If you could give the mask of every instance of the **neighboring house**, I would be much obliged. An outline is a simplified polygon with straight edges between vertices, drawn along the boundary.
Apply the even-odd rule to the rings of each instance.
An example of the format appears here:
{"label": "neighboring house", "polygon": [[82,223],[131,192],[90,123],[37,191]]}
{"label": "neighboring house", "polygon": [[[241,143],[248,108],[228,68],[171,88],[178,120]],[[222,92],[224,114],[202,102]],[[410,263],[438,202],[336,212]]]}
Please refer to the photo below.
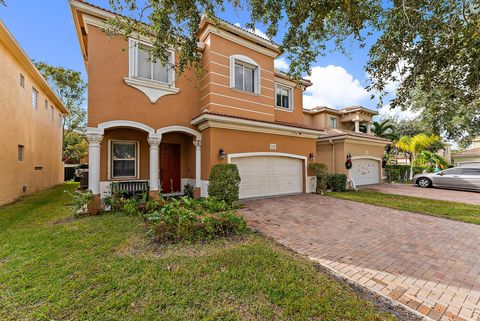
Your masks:
{"label": "neighboring house", "polygon": [[1,115],[0,128],[1,138],[0,147],[2,151],[0,158],[0,205],[11,202],[20,196],[41,190],[63,182],[62,144],[63,134],[63,117],[68,113],[66,109],[3,23],[0,20],[0,111]]}
{"label": "neighboring house", "polygon": [[474,167],[480,167],[480,137],[478,137],[473,140],[471,147],[461,152],[453,154],[452,156],[455,166],[461,167],[465,167],[469,166]]}
{"label": "neighboring house", "polygon": [[[384,148],[389,142],[389,140],[375,136],[371,132],[372,118],[379,113],[360,106],[352,106],[338,110],[326,107],[317,107],[312,109],[304,110],[304,118],[306,124],[321,128],[326,128],[326,134],[317,139],[316,161],[322,163],[327,164],[330,173],[345,173],[357,185],[378,184],[383,178],[382,162],[384,154]],[[351,156],[352,164],[352,168],[348,171],[345,166],[347,155]],[[366,133],[359,132],[362,127],[366,127]]]}
{"label": "neighboring house", "polygon": [[[101,30],[114,13],[82,1],[70,1],[74,21],[89,79],[88,96],[89,188],[98,199],[108,194],[111,182],[129,182],[129,187],[148,182],[150,190],[155,193],[160,189],[165,193],[179,193],[187,183],[195,187],[195,195],[206,196],[210,169],[216,163],[236,163],[241,177],[240,198],[245,198],[306,192],[312,191],[311,180],[308,175],[308,164],[318,158],[317,139],[326,136],[325,126],[305,123],[302,99],[302,91],[312,83],[304,79],[297,84],[284,73],[274,69],[274,59],[280,55],[280,47],[267,40],[226,22],[215,23],[205,17],[201,20],[198,49],[202,56],[201,63],[206,72],[199,80],[191,69],[178,76],[171,68],[149,60],[145,50],[149,45],[149,39],[124,39],[120,37],[110,37]],[[176,53],[172,50],[169,54],[172,62],[176,61]],[[378,167],[382,155],[375,154]],[[375,140],[368,134],[366,142]],[[363,149],[360,154],[370,154]],[[355,138],[361,134],[352,134]]]}

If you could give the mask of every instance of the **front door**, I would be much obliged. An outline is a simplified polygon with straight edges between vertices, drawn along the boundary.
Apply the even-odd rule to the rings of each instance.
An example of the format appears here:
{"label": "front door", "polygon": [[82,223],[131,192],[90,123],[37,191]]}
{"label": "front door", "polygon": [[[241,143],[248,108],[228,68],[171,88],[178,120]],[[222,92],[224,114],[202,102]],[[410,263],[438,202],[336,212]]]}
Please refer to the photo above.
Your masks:
{"label": "front door", "polygon": [[168,144],[162,143],[160,146],[160,176],[161,188],[163,193],[181,192],[180,173],[180,144]]}

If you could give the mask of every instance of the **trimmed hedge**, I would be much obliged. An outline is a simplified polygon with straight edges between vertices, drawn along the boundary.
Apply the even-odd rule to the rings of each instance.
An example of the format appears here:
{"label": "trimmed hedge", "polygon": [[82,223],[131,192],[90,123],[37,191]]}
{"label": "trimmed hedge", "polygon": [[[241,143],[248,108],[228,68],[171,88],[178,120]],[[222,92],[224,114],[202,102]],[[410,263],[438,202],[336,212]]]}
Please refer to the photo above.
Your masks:
{"label": "trimmed hedge", "polygon": [[327,188],[332,191],[337,192],[342,192],[346,191],[347,178],[347,174],[329,174],[327,177]]}
{"label": "trimmed hedge", "polygon": [[238,169],[236,164],[217,164],[212,167],[209,178],[208,192],[209,196],[219,200],[223,200],[228,204],[232,204],[238,201],[239,195],[239,186],[241,179],[239,174]]}
{"label": "trimmed hedge", "polygon": [[[385,173],[388,182],[399,181],[404,182],[409,181],[410,167],[409,165],[386,165],[385,169]],[[418,166],[414,166],[413,169],[413,175],[417,174],[422,173],[425,168],[425,167]]]}

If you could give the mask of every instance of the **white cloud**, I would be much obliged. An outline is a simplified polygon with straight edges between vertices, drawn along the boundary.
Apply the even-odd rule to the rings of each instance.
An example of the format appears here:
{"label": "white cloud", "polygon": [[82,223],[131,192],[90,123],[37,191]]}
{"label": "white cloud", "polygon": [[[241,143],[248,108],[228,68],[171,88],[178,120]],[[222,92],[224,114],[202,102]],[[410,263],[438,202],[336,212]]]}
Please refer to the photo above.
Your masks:
{"label": "white cloud", "polygon": [[379,114],[378,117],[381,119],[389,117],[393,117],[398,119],[401,120],[413,119],[419,116],[421,112],[414,112],[408,109],[404,111],[397,107],[398,108],[391,109],[389,104],[386,104],[378,110]]}
{"label": "white cloud", "polygon": [[369,99],[369,93],[363,87],[358,79],[354,79],[352,75],[347,70],[340,66],[329,65],[325,67],[317,66],[312,68],[312,72],[308,79],[314,84],[308,87],[304,94],[303,99],[304,108],[312,108],[318,106],[325,106],[335,108],[342,108],[351,105],[360,105],[364,102]]}
{"label": "white cloud", "polygon": [[285,57],[281,57],[274,60],[274,67],[283,71],[288,71],[289,69],[289,63],[286,59]]}
{"label": "white cloud", "polygon": [[269,37],[264,32],[259,29],[255,28],[253,29],[240,26],[242,25],[238,22],[237,21],[234,25],[240,28],[244,29],[257,35],[265,39],[269,40]]}

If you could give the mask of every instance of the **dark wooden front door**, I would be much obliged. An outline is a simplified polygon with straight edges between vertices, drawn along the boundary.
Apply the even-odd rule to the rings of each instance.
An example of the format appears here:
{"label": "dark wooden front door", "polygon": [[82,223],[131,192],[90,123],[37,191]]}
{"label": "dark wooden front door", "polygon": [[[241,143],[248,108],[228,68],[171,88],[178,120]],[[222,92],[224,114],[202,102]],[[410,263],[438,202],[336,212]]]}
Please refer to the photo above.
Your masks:
{"label": "dark wooden front door", "polygon": [[162,143],[160,146],[160,179],[162,191],[164,193],[181,192],[180,173],[180,144],[166,144]]}

